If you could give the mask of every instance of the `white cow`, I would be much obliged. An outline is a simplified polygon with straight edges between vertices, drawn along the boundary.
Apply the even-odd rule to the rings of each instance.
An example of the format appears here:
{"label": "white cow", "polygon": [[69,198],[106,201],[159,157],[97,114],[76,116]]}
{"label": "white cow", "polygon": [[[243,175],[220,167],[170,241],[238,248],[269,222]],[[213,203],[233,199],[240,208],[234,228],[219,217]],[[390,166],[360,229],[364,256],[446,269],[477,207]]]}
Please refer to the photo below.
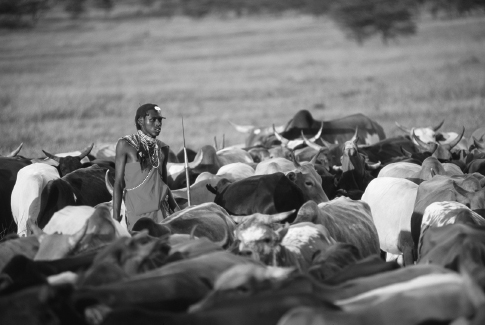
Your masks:
{"label": "white cow", "polygon": [[34,163],[23,168],[18,172],[16,182],[11,195],[11,203],[12,213],[14,220],[17,224],[18,231],[17,232],[19,236],[27,236],[27,219],[31,219],[32,221],[36,221],[39,213],[41,204],[40,199],[42,191],[49,181],[59,178],[59,172],[55,167],[42,163]]}
{"label": "white cow", "polygon": [[397,255],[401,255],[402,253],[399,243],[399,238],[402,232],[410,234],[411,230],[411,219],[417,194],[418,185],[406,179],[389,177],[380,177],[371,181],[367,187],[362,197],[362,201],[368,203],[371,209],[373,219],[379,236],[380,246],[381,250]]}

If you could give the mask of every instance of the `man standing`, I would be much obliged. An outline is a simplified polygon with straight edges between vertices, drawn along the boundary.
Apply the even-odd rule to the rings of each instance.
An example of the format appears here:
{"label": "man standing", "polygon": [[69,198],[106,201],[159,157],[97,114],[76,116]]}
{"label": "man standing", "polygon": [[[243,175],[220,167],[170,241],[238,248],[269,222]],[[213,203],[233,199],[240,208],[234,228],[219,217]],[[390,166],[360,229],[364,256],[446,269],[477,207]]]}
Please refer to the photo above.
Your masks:
{"label": "man standing", "polygon": [[160,107],[153,104],[144,104],[138,108],[135,117],[135,122],[137,133],[120,138],[116,147],[116,160],[115,179],[113,191],[113,216],[116,220],[121,221],[120,211],[121,203],[124,197],[126,208],[126,218],[128,230],[131,230],[135,222],[142,217],[149,217],[157,222],[161,221],[173,212],[180,209],[172,196],[167,184],[167,163],[169,152],[169,146],[155,138],[160,134],[163,118]]}

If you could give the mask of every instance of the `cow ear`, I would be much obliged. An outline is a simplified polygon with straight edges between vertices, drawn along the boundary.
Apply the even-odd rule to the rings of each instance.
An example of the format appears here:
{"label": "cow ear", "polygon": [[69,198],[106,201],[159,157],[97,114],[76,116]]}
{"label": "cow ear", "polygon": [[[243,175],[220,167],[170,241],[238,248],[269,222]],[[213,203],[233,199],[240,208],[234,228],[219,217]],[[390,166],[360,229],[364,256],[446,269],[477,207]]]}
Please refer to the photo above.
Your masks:
{"label": "cow ear", "polygon": [[293,182],[296,182],[296,173],[292,171],[288,171],[290,172],[285,173],[285,176],[290,180]]}
{"label": "cow ear", "polygon": [[294,222],[292,223],[294,224],[302,222],[310,222],[315,223],[316,220],[318,215],[319,210],[318,206],[315,201],[310,200],[303,204],[299,210],[296,218]]}
{"label": "cow ear", "polygon": [[465,204],[463,201],[468,201],[469,199],[469,195],[474,193],[470,192],[469,192],[464,189],[456,184],[457,183],[453,181],[453,186],[456,192],[457,196],[456,198],[458,202]]}
{"label": "cow ear", "polygon": [[484,188],[485,186],[485,177],[481,179],[479,183],[481,188]]}
{"label": "cow ear", "polygon": [[288,232],[289,228],[289,224],[287,223],[286,222],[285,226],[277,230],[276,232],[278,236],[278,240],[281,242]]}

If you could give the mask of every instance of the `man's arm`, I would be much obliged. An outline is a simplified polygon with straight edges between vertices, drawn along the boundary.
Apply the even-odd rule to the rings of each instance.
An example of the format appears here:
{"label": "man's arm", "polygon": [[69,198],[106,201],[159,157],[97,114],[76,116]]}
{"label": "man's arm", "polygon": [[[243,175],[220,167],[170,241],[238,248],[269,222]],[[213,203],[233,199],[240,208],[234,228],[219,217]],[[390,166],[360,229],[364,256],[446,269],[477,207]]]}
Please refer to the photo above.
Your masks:
{"label": "man's arm", "polygon": [[115,180],[113,188],[113,218],[118,221],[121,221],[120,210],[123,197],[123,190],[125,186],[124,181],[124,177],[126,161],[126,146],[128,145],[124,140],[120,139],[117,144],[116,148],[115,169]]}

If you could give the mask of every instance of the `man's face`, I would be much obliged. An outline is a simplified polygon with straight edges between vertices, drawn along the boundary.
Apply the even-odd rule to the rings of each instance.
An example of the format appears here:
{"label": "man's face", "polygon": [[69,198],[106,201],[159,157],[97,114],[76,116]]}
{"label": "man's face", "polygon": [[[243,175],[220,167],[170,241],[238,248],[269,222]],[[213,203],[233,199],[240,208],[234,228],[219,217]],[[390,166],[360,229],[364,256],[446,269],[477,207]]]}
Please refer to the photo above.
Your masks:
{"label": "man's face", "polygon": [[162,117],[161,112],[153,109],[148,111],[147,110],[146,116],[142,118],[139,118],[138,122],[141,128],[142,132],[143,132],[147,135],[154,138],[158,136],[160,134],[162,125]]}

